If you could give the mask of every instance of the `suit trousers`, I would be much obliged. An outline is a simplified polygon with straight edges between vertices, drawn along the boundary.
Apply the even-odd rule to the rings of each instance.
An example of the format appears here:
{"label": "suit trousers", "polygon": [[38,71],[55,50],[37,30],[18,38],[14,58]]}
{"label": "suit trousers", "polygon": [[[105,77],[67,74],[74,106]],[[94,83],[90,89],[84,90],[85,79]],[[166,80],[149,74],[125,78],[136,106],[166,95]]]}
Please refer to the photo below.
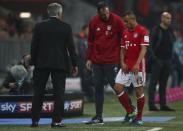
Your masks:
{"label": "suit trousers", "polygon": [[167,83],[171,68],[171,60],[159,60],[155,61],[152,65],[152,70],[150,78],[149,91],[148,90],[149,97],[148,101],[149,107],[154,106],[155,102],[154,104],[156,89],[156,85],[159,84],[159,89],[160,105],[161,107],[166,105],[166,91]]}
{"label": "suit trousers", "polygon": [[32,100],[32,121],[39,121],[40,117],[41,109],[42,111],[42,106],[44,98],[44,94],[47,81],[50,74],[51,74],[51,76],[53,87],[53,94],[54,108],[52,114],[52,122],[60,122],[62,119],[64,112],[64,99],[65,89],[66,73],[64,70],[56,69],[51,69],[47,68],[41,69],[35,68],[34,72],[33,73],[33,80],[34,94]]}

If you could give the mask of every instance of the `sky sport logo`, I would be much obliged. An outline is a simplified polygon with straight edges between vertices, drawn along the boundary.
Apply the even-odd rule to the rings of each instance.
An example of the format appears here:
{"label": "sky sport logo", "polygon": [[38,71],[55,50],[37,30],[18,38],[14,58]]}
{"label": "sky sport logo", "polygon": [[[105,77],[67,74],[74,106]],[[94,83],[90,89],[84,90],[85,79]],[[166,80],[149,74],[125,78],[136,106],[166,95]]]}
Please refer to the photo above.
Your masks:
{"label": "sky sport logo", "polygon": [[[31,112],[32,104],[29,100],[28,102],[0,102],[0,113],[4,114],[5,113],[29,113]],[[67,112],[72,112],[82,110],[82,100],[75,100],[71,101],[66,101],[64,104],[64,110]],[[53,111],[54,105],[53,101],[45,101],[44,103],[43,101],[42,112],[45,113],[49,113]]]}
{"label": "sky sport logo", "polygon": [[66,101],[64,104],[64,111],[72,112],[73,111],[78,111],[82,109],[82,100],[74,100],[72,101]]}
{"label": "sky sport logo", "polygon": [[17,108],[17,106],[16,102],[0,102],[0,112],[3,113],[3,112],[6,113],[12,113],[16,112]]}

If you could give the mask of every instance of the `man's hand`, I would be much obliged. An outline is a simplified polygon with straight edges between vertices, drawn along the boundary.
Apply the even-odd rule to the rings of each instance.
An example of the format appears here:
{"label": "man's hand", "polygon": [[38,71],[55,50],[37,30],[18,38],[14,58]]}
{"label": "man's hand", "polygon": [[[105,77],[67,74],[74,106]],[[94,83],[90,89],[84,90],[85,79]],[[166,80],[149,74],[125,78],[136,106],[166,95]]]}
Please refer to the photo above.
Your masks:
{"label": "man's hand", "polygon": [[138,74],[139,70],[139,64],[136,63],[132,69],[132,71],[134,74]]}
{"label": "man's hand", "polygon": [[77,66],[73,66],[72,69],[72,74],[74,77],[77,76],[78,72],[78,67]]}
{"label": "man's hand", "polygon": [[87,60],[86,64],[86,68],[89,70],[91,70],[91,66],[92,64],[91,60]]}
{"label": "man's hand", "polygon": [[124,63],[122,63],[121,67],[122,73],[127,74],[128,72],[128,66]]}

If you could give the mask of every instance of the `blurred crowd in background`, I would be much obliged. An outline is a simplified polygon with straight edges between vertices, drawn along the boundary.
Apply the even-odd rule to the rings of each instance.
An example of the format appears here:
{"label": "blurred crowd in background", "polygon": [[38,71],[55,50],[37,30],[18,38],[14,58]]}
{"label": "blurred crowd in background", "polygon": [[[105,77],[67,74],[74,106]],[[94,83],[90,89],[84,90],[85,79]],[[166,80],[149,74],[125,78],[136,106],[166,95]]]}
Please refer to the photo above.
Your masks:
{"label": "blurred crowd in background", "polygon": [[[182,85],[183,77],[183,0],[104,0],[109,4],[111,8],[116,14],[121,15],[124,11],[128,9],[132,9],[136,13],[138,22],[147,27],[150,31],[155,24],[156,26],[159,22],[159,18],[160,14],[164,11],[169,11],[172,13],[173,19],[172,23],[172,27],[176,36],[176,40],[174,44],[174,57],[172,63],[171,83],[168,85],[172,87],[177,87]],[[59,0],[64,6],[65,11],[64,18],[67,22],[71,24],[74,34],[73,34],[75,42],[77,48],[76,49],[78,54],[79,64],[80,69],[79,76],[83,80],[81,84],[83,88],[81,89],[88,95],[88,100],[93,101],[93,90],[91,80],[91,72],[88,72],[85,68],[85,51],[87,47],[87,43],[88,27],[87,25],[91,17],[91,16],[95,15],[96,11],[96,4],[101,0]],[[0,46],[4,41],[15,40],[15,44],[22,40],[26,40],[26,43],[30,44],[31,36],[32,38],[32,33],[35,23],[46,17],[45,10],[47,9],[41,6],[39,11],[37,12],[34,11],[34,8],[30,9],[30,17],[23,18],[20,14],[21,12],[9,7],[8,4],[8,2],[3,2],[3,0],[0,4]],[[35,4],[38,8],[40,4],[47,4],[48,0],[40,2],[36,3]],[[21,0],[17,0],[17,4],[22,4]],[[0,53],[1,57],[5,57],[4,54]],[[0,70],[0,72],[5,72],[5,70]],[[9,3],[11,6],[12,8],[12,3]],[[24,5],[29,6],[28,3]]]}
{"label": "blurred crowd in background", "polygon": [[[183,1],[181,0],[126,0],[105,0],[110,6],[114,13],[121,15],[125,10],[132,9],[136,14],[140,23],[144,25],[148,28],[151,29],[155,24],[159,23],[159,19],[158,18],[160,14],[164,11],[170,11],[173,15],[173,20],[172,24],[173,28],[181,32],[181,36],[182,35],[183,25]],[[21,10],[16,11],[13,7],[13,10],[12,7],[13,5],[18,7],[15,2],[13,4],[9,2],[8,4],[8,1],[4,2],[2,0],[0,7],[0,39],[11,38],[17,37],[20,38],[30,38],[31,36],[31,32],[34,26],[34,24],[42,19],[46,17],[45,10],[46,8],[42,7],[41,6],[39,11],[35,12],[33,7],[32,10],[29,6],[29,11],[26,11],[31,13],[31,16],[28,18],[24,18],[20,16],[20,13],[25,11]],[[70,0],[70,2],[65,0],[54,0],[57,1],[61,1],[61,3],[63,3],[65,7],[64,7],[66,11],[64,15],[66,21],[72,25],[73,27],[74,32],[77,33],[84,24],[86,24],[95,13],[95,5],[101,0]],[[33,2],[24,2],[21,0],[16,0],[18,5],[19,4],[30,6]],[[44,1],[40,2],[40,0],[37,3],[38,8],[40,3],[41,4],[45,4],[49,2],[49,0]],[[88,16],[83,20],[82,16],[85,16],[82,14],[86,14],[86,12],[90,12]],[[86,5],[89,7],[88,10],[82,11],[84,10]],[[75,11],[75,10],[79,10],[79,15]],[[76,25],[72,23],[81,23]],[[8,5],[9,4],[12,6],[8,7]],[[31,3],[30,5],[26,3]],[[75,7],[80,7],[80,9]],[[36,1],[35,3],[36,6]],[[79,19],[74,19],[77,18]]]}
{"label": "blurred crowd in background", "polygon": [[6,15],[2,13],[3,8],[0,8],[1,13],[0,14],[0,39],[3,40],[16,38],[21,39],[31,39],[32,35],[32,30],[34,26],[35,22],[36,21],[32,18],[23,19],[19,17],[19,15],[13,12],[8,12],[8,14]]}

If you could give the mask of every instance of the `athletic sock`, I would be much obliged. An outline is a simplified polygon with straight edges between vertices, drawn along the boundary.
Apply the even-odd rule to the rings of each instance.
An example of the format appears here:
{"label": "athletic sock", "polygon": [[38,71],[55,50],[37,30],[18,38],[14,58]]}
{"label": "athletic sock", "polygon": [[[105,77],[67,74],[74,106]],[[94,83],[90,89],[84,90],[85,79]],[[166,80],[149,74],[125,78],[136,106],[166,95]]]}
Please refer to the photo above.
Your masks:
{"label": "athletic sock", "polygon": [[123,91],[124,92],[121,92],[118,96],[120,102],[123,106],[128,114],[132,113],[132,109],[129,103],[128,96],[128,94],[127,93]]}
{"label": "athletic sock", "polygon": [[144,106],[145,100],[144,94],[143,94],[138,98],[137,99],[137,109],[138,113],[137,111],[137,117],[135,118],[139,119],[142,119],[142,114]]}

